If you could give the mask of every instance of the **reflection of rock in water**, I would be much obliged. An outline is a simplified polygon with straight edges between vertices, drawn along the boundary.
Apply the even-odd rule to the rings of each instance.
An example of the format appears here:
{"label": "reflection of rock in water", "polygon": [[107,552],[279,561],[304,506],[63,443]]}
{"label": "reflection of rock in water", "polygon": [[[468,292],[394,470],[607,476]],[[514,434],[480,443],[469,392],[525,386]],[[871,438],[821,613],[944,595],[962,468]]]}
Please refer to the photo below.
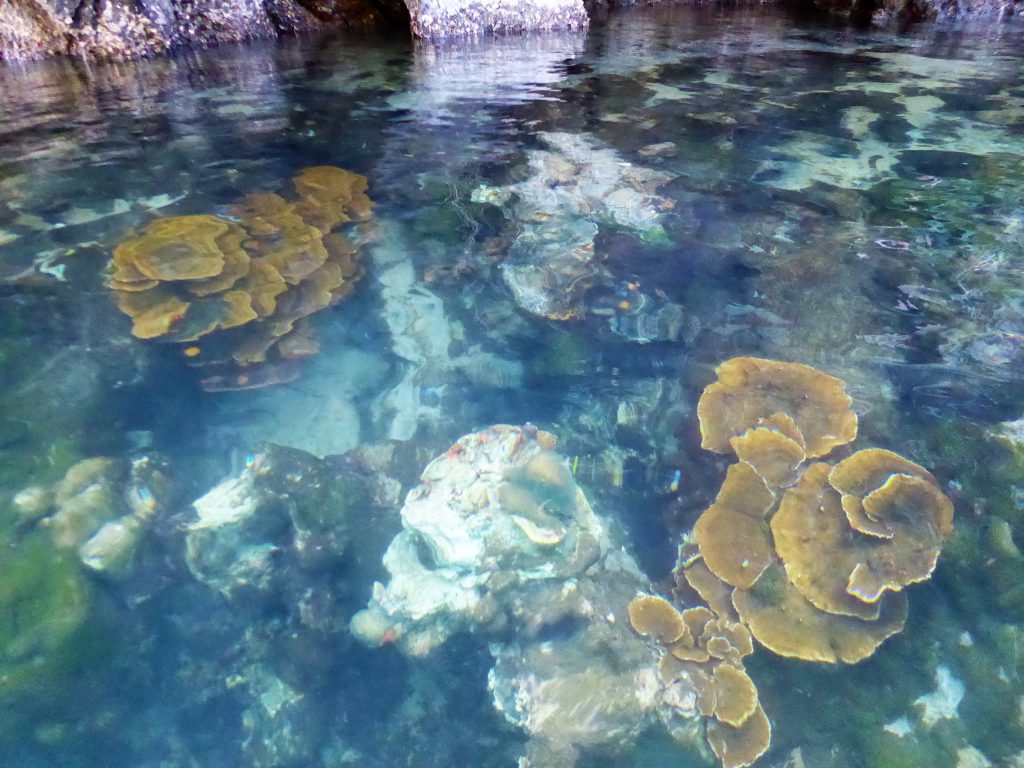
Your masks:
{"label": "reflection of rock in water", "polygon": [[[475,111],[478,105],[494,106],[524,103],[548,96],[547,89],[560,83],[564,76],[563,62],[575,57],[583,50],[585,35],[579,32],[526,37],[500,37],[483,40],[467,40],[456,46],[423,45],[415,47],[411,86],[392,97],[389,103],[394,108],[413,110],[418,126],[450,123],[468,108]],[[469,127],[460,122],[460,135]]]}
{"label": "reflection of rock in water", "polygon": [[[352,618],[352,632],[369,646],[393,642],[411,656],[426,656],[456,633],[468,630],[494,639],[491,649],[497,661],[488,678],[497,709],[532,736],[528,751],[530,766],[571,766],[581,748],[613,749],[629,743],[656,717],[661,693],[656,673],[656,653],[629,629],[625,606],[647,581],[603,519],[595,514],[571,474],[566,461],[552,450],[555,437],[531,427],[498,426],[465,436],[425,468],[420,485],[410,493],[402,509],[403,531],[394,538],[383,559],[391,581],[375,585],[369,607]],[[690,745],[699,739],[693,709],[677,713],[691,726],[673,734]]]}

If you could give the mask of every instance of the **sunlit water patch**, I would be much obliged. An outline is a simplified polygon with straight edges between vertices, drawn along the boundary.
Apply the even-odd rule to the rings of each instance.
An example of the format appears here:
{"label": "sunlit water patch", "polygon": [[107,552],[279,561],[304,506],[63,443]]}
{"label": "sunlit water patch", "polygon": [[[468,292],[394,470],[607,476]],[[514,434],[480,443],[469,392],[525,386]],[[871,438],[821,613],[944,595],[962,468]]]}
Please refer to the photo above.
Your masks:
{"label": "sunlit water patch", "polygon": [[[637,589],[672,597],[679,544],[723,486],[728,458],[702,450],[696,403],[722,361],[740,355],[809,364],[843,381],[859,421],[857,448],[887,447],[930,471],[926,493],[949,496],[957,513],[932,579],[908,589],[905,627],[855,667],[781,658],[759,644],[743,662],[772,732],[761,766],[1010,766],[1024,763],[1020,661],[1024,615],[1024,293],[1021,289],[1024,91],[1018,27],[885,33],[809,27],[770,12],[645,11],[617,16],[581,35],[505,40],[452,51],[389,41],[297,40],[90,69],[62,61],[0,70],[0,521],[0,763],[20,766],[167,765],[284,766],[507,765],[713,765],[700,716],[674,720],[652,704],[657,682],[644,671],[665,650],[631,630],[625,606]],[[365,181],[366,206],[329,182],[334,173]],[[159,238],[201,215],[208,234]],[[415,590],[400,580],[411,564],[428,565]],[[447,565],[459,573],[438,593],[426,589]],[[432,505],[453,515],[448,529],[423,516]],[[712,747],[725,728],[711,717]]]}

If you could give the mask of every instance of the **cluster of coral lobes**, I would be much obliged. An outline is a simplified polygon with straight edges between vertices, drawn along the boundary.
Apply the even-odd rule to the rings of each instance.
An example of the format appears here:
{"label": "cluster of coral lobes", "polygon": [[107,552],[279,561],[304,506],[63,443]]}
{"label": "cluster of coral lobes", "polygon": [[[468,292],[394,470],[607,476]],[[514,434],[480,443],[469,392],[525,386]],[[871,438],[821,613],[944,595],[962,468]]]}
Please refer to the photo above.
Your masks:
{"label": "cluster of coral lobes", "polygon": [[[902,630],[907,614],[906,586],[930,578],[943,542],[953,531],[953,506],[926,469],[897,454],[874,447],[851,453],[845,447],[857,437],[857,419],[842,381],[805,365],[743,357],[730,360],[717,367],[718,380],[707,386],[698,405],[703,448],[736,457],[713,504],[700,515],[691,538],[682,544],[676,575],[678,601],[691,607],[679,614],[666,600],[642,594],[630,606],[631,623],[639,633],[657,640],[664,654],[659,672],[665,686],[681,681],[697,692],[696,709],[709,719],[706,738],[726,768],[751,765],[770,745],[770,726],[740,660],[751,651],[749,637],[779,655],[826,663],[854,663],[869,657],[885,639]],[[815,461],[842,451],[847,455],[834,463]]]}
{"label": "cluster of coral lobes", "polygon": [[189,364],[202,368],[201,386],[208,390],[252,388],[294,379],[299,373],[295,361],[319,351],[307,319],[349,293],[362,273],[357,258],[371,216],[366,177],[339,168],[323,166],[304,169],[292,179],[297,198],[290,201],[274,193],[250,194],[230,208],[231,219],[207,214],[156,218],[140,233],[123,240],[115,249],[108,286],[114,291],[118,308],[132,319],[135,337],[182,344],[182,352]]}

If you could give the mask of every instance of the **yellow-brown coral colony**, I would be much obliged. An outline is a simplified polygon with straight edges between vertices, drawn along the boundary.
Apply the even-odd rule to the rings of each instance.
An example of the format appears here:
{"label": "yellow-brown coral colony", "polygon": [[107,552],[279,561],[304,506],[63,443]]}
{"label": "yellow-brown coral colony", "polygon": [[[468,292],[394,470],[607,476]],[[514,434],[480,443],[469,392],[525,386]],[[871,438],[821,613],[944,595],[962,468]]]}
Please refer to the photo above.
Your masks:
{"label": "yellow-brown coral colony", "polygon": [[[650,595],[637,595],[630,604],[628,610],[632,627],[640,634],[658,641],[663,653],[659,666],[659,676],[666,689],[681,681],[695,693],[695,710],[708,719],[708,739],[712,749],[727,768],[738,768],[749,765],[768,749],[770,741],[770,725],[759,702],[756,686],[743,669],[743,658],[752,653],[754,644],[746,627],[717,615],[709,609],[699,605],[679,612],[664,598]],[[664,640],[678,630],[682,630],[676,640]],[[665,627],[673,627],[671,634],[664,632]]]}
{"label": "yellow-brown coral colony", "polygon": [[[684,678],[696,691],[696,709],[709,719],[706,738],[725,768],[749,766],[768,748],[771,726],[757,699],[757,691],[742,667],[742,658],[753,650],[751,638],[779,655],[827,663],[855,663],[870,656],[885,639],[903,630],[909,605],[903,587],[927,579],[934,569],[943,542],[953,531],[953,506],[927,470],[895,453],[879,449],[861,450],[832,465],[824,461],[807,463],[855,440],[858,422],[842,381],[805,365],[739,357],[719,365],[717,380],[705,389],[697,408],[704,449],[736,455],[714,503],[699,516],[690,539],[682,544],[676,572],[677,599],[694,606],[679,614],[679,623],[666,617],[671,606],[664,599],[639,595],[629,609],[635,630],[660,641],[665,651],[659,670],[665,684]],[[682,624],[687,630],[671,641],[662,628]]]}
{"label": "yellow-brown coral colony", "polygon": [[250,388],[292,379],[298,374],[294,361],[318,352],[306,318],[348,294],[362,273],[357,260],[359,245],[335,229],[348,222],[368,222],[373,205],[366,194],[367,178],[339,168],[326,166],[303,169],[292,181],[298,196],[293,203],[276,194],[251,194],[230,208],[235,220],[209,215],[166,217],[151,222],[142,233],[122,241],[114,250],[109,286],[115,293],[118,308],[133,319],[133,336],[187,344],[182,352],[189,365],[203,367],[202,386],[208,390]]}

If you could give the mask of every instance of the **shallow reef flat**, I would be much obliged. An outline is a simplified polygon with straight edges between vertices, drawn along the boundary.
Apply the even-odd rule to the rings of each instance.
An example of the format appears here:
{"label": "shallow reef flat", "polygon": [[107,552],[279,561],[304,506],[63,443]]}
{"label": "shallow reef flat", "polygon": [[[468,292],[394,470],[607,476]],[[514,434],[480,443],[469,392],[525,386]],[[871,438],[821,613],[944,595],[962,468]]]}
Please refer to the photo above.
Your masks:
{"label": "shallow reef flat", "polygon": [[1019,28],[845,34],[761,9],[637,11],[581,32],[440,50],[392,40],[284,41],[83,70],[62,61],[0,71],[0,683],[0,763],[24,768],[197,765],[246,767],[473,765],[480,768],[683,765],[780,768],[970,768],[1024,765],[1020,661],[1024,643],[1024,296],[1021,292],[1023,34]]}

